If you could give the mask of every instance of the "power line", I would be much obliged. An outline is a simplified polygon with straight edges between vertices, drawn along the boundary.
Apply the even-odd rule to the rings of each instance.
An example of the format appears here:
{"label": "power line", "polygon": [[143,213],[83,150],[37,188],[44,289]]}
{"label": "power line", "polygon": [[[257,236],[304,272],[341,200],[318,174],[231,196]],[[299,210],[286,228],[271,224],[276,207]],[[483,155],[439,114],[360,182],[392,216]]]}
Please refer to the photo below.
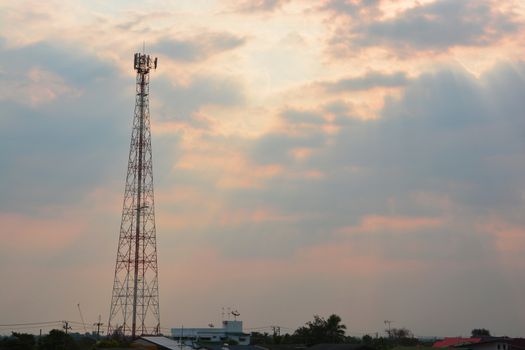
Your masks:
{"label": "power line", "polygon": [[38,325],[53,324],[62,323],[62,321],[47,321],[45,322],[36,322],[22,323],[4,324],[0,324],[0,327],[6,327],[21,326],[30,325]]}

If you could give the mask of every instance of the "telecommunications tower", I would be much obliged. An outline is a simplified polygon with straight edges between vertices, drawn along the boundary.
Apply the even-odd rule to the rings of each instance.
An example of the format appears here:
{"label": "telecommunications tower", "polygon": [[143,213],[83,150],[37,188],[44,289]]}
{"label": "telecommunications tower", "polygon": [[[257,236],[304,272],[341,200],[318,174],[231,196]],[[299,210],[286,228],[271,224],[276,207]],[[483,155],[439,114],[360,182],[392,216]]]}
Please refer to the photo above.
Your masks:
{"label": "telecommunications tower", "polygon": [[150,127],[149,100],[149,74],[151,69],[157,69],[157,59],[143,53],[136,53],[134,57],[134,68],[137,72],[136,79],[136,100],[131,138],[119,239],[108,327],[108,334],[117,333],[135,338],[141,335],[152,334],[159,334],[160,324],[157,257],[152,162],[151,134]]}

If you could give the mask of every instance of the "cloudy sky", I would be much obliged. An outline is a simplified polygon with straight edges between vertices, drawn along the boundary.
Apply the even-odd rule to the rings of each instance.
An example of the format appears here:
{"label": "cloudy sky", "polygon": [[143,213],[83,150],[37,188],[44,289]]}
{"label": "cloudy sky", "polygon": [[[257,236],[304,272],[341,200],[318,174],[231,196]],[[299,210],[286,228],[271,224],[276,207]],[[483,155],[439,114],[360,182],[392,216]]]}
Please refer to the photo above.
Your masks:
{"label": "cloudy sky", "polygon": [[146,42],[146,50],[159,58],[159,68],[151,76],[151,106],[162,327],[195,327],[219,322],[222,306],[238,309],[247,328],[277,325],[291,331],[316,315],[340,314],[351,335],[384,331],[384,320],[394,320],[392,326],[409,328],[417,335],[467,335],[472,328],[486,327],[498,335],[524,335],[525,319],[525,66],[525,6],[522,1],[458,0],[309,0],[49,1],[2,1],[0,7],[0,324],[70,319],[79,321],[77,303],[81,303],[87,323],[108,317],[134,103],[133,55]]}

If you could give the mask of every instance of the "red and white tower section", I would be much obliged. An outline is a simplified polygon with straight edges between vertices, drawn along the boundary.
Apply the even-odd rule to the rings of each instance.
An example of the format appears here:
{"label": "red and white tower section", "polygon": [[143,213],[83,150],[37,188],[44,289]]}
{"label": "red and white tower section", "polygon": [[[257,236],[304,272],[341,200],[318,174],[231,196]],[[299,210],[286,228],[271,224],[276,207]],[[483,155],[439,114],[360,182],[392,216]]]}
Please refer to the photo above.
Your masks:
{"label": "red and white tower section", "polygon": [[153,178],[151,137],[149,103],[149,83],[150,71],[157,68],[157,59],[143,53],[136,53],[134,57],[134,68],[137,72],[136,79],[136,100],[130,146],[121,222],[112,296],[108,326],[108,334],[117,333],[135,338],[141,335],[159,334],[160,326],[158,276]]}

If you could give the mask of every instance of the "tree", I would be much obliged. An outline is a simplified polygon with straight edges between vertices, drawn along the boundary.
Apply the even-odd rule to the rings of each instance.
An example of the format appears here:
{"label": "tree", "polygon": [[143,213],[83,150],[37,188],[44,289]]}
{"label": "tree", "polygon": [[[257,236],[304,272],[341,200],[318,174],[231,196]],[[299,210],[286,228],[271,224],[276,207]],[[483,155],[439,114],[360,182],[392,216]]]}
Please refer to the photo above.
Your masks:
{"label": "tree", "polygon": [[308,345],[312,345],[322,343],[342,343],[345,339],[345,334],[346,326],[341,323],[341,319],[338,315],[332,314],[326,320],[318,315],[314,315],[314,320],[306,323],[305,326],[298,328],[293,335]]}
{"label": "tree", "polygon": [[397,339],[413,338],[413,333],[409,330],[406,328],[390,328],[392,329],[387,329],[386,331],[390,338]]}
{"label": "tree", "polygon": [[64,332],[63,331],[54,329],[50,331],[48,335],[42,337],[39,346],[39,350],[76,350],[78,347],[76,343],[72,337]]}
{"label": "tree", "polygon": [[269,344],[271,343],[271,339],[270,335],[266,332],[262,333],[258,332],[251,332],[251,337],[250,337],[252,346],[253,345],[262,344]]}
{"label": "tree", "polygon": [[6,337],[0,341],[0,350],[6,349],[13,350],[33,350],[35,343],[35,337],[31,334],[12,332],[12,334],[10,337]]}
{"label": "tree", "polygon": [[372,344],[373,340],[373,338],[369,335],[367,334],[362,337],[362,343],[368,345]]}
{"label": "tree", "polygon": [[472,337],[490,337],[491,335],[489,330],[484,328],[475,328],[477,329],[472,329],[471,333]]}
{"label": "tree", "polygon": [[409,329],[405,328],[393,328],[385,330],[389,336],[389,339],[394,343],[400,345],[407,346],[411,346],[417,344],[418,342],[417,338],[416,337],[415,339],[413,334]]}
{"label": "tree", "polygon": [[331,314],[325,322],[326,332],[327,337],[334,343],[340,343],[344,341],[345,337],[346,326],[341,323],[341,319],[339,315]]}

